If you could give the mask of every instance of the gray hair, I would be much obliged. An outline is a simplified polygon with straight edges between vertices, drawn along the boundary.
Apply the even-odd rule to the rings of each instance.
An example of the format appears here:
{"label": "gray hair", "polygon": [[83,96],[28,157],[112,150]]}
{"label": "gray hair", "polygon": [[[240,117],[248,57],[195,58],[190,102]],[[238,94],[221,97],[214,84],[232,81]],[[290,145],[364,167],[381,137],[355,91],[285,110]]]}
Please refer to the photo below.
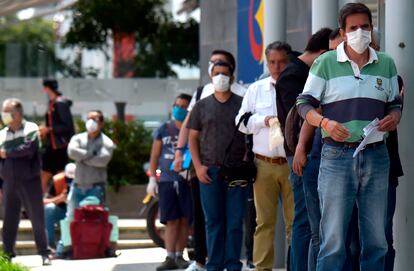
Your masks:
{"label": "gray hair", "polygon": [[15,98],[8,98],[10,99],[6,99],[3,103],[3,108],[9,105],[11,106],[13,111],[16,112],[21,113],[19,114],[23,115],[23,107],[22,103],[19,99]]}
{"label": "gray hair", "polygon": [[273,42],[268,45],[267,46],[265,50],[265,54],[267,58],[268,57],[271,50],[285,51],[287,54],[291,52],[292,50],[291,46],[288,43],[280,41],[277,41]]}

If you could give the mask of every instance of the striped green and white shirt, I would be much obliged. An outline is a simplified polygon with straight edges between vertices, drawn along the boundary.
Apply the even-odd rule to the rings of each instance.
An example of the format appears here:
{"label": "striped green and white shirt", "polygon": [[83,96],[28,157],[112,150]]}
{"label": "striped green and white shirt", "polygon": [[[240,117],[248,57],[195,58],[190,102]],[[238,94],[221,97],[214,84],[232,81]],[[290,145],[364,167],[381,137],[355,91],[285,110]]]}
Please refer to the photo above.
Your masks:
{"label": "striped green and white shirt", "polygon": [[0,132],[0,148],[5,149],[7,153],[12,152],[21,148],[22,146],[32,142],[39,144],[38,135],[39,129],[37,124],[23,120],[22,124],[22,128],[14,132],[11,131],[8,127],[4,127]]}
{"label": "striped green and white shirt", "polygon": [[17,180],[38,181],[40,182],[40,161],[39,148],[40,142],[38,132],[38,127],[35,123],[26,121],[23,120],[21,128],[15,131],[13,131],[7,127],[3,128],[0,132],[0,147],[6,151],[6,159],[0,159],[0,177],[6,182],[12,182]]}
{"label": "striped green and white shirt", "polygon": [[[393,59],[384,53],[377,52],[369,47],[369,61],[360,70],[357,64],[350,60],[345,51],[343,42],[337,48],[337,50],[328,52],[316,59],[310,70],[309,76],[306,83],[302,94],[298,97],[297,102],[298,110],[301,116],[305,117],[310,110],[320,106],[324,116],[340,123],[346,127],[350,133],[350,138],[345,141],[350,142],[356,142],[361,141],[363,134],[363,128],[370,122],[376,118],[381,119],[392,110],[401,110],[401,103],[399,97],[397,74],[396,68]],[[322,131],[323,137],[327,136],[326,132]]]}

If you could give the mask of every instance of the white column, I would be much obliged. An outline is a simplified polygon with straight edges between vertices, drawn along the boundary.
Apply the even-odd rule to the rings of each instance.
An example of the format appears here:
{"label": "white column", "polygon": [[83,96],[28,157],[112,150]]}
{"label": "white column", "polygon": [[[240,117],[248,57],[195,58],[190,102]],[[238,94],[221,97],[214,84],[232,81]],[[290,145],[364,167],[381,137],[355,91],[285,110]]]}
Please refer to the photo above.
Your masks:
{"label": "white column", "polygon": [[394,270],[413,270],[414,262],[413,252],[414,248],[414,198],[413,194],[414,188],[414,139],[413,141],[414,129],[413,121],[414,115],[414,78],[413,74],[414,68],[414,4],[414,0],[386,0],[385,5],[385,51],[392,56],[397,66],[398,73],[404,79],[406,93],[404,103],[405,105],[402,119],[398,128],[399,138],[400,154],[403,165],[405,176],[400,179],[400,184],[397,188],[397,203],[396,212],[394,218],[394,240],[396,252],[395,266]]}
{"label": "white column", "polygon": [[[286,4],[286,0],[264,0],[264,22],[263,45],[264,43],[263,54],[267,45],[275,41],[286,41],[286,15],[287,11]],[[263,69],[264,67],[264,72],[268,72],[267,65],[266,57],[265,56],[264,61]]]}
{"label": "white column", "polygon": [[338,0],[312,0],[312,33],[316,32],[320,29],[324,27],[334,28],[338,27],[337,17],[338,17]]}
{"label": "white column", "polygon": [[[275,41],[286,41],[286,31],[287,27],[286,21],[287,7],[286,0],[264,0],[264,30],[263,37],[264,51],[267,45]],[[274,268],[285,268],[285,262],[286,254],[287,250],[285,244],[285,238],[283,218],[283,212],[280,204],[279,203],[277,213],[277,222],[275,232],[274,246],[275,246]],[[263,66],[264,72],[268,72],[266,58],[265,56]]]}
{"label": "white column", "polygon": [[286,41],[286,15],[287,11],[286,4],[286,0],[264,0],[264,44],[265,48],[269,43],[276,41]]}

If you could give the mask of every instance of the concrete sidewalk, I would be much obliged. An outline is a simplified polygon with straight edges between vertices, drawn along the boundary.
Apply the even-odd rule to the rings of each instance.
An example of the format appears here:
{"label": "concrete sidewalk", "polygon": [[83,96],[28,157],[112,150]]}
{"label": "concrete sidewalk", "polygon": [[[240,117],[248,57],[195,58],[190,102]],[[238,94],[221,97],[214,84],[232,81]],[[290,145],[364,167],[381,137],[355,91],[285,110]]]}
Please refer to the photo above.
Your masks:
{"label": "concrete sidewalk", "polygon": [[[121,255],[117,258],[109,258],[89,260],[54,260],[51,266],[42,267],[40,256],[19,256],[12,260],[13,262],[20,263],[28,267],[33,271],[154,271],[161,261],[162,262],[165,258],[165,250],[160,248],[150,248],[146,249],[141,249],[121,250]],[[284,271],[284,269],[273,269],[279,271]]]}

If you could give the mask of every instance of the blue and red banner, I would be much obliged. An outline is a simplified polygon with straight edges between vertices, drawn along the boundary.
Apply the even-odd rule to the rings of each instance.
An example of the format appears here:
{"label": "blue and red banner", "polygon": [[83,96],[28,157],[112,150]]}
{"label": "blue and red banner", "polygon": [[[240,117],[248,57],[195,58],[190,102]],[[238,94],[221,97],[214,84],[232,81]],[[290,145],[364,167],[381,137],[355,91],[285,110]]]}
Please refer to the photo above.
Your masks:
{"label": "blue and red banner", "polygon": [[237,67],[238,67],[237,80],[246,84],[256,81],[263,72],[264,54],[263,36],[264,28],[264,0],[238,0],[238,44]]}

